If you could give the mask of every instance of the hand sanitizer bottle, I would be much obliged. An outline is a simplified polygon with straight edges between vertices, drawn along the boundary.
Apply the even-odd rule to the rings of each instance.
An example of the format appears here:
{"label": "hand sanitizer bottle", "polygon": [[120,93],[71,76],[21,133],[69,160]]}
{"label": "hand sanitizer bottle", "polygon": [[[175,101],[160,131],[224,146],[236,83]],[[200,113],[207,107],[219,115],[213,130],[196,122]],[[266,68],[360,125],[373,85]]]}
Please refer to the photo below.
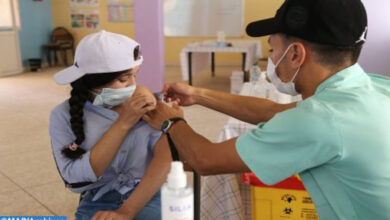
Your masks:
{"label": "hand sanitizer bottle", "polygon": [[259,63],[254,63],[250,70],[250,82],[254,85],[258,82],[261,75],[261,70],[258,64]]}
{"label": "hand sanitizer bottle", "polygon": [[171,163],[171,169],[168,175],[167,181],[162,188],[162,198],[161,202],[162,212],[162,220],[193,220],[194,216],[193,201],[193,191],[191,187],[187,187],[187,177],[184,171],[182,162],[176,161]]}

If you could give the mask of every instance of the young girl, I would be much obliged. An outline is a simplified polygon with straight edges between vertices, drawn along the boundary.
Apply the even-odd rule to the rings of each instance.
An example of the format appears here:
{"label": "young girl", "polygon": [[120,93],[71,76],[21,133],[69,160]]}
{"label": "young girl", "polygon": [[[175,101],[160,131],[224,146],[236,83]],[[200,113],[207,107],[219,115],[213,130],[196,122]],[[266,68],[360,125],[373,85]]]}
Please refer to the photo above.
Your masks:
{"label": "young girl", "polygon": [[161,132],[152,128],[141,119],[145,113],[155,108],[156,101],[152,93],[145,88],[136,86],[136,76],[143,59],[140,53],[138,43],[129,38],[122,35],[103,31],[87,36],[81,40],[76,50],[75,61],[74,65],[56,74],[55,81],[59,84],[71,84],[72,89],[70,98],[59,105],[50,114],[50,133],[54,157],[61,176],[67,188],[76,193],[82,193],[82,197],[75,215],[76,219],[139,219],[144,220],[153,219],[161,219],[160,208],[160,196],[159,189],[164,182],[169,169],[171,158],[169,148],[165,137],[161,136]]}

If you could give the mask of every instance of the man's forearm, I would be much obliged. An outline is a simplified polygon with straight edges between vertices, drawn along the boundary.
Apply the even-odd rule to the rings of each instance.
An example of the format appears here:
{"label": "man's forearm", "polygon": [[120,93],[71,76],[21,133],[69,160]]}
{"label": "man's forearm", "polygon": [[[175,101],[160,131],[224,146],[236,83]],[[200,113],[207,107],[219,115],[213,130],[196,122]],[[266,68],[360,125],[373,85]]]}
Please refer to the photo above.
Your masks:
{"label": "man's forearm", "polygon": [[260,98],[245,96],[240,96],[211,90],[207,89],[199,88],[196,91],[195,99],[198,104],[217,111],[228,115],[243,121],[253,124],[257,124],[261,122],[265,122],[271,119],[276,113],[281,112],[296,106],[296,103],[286,104],[279,104],[269,100]]}
{"label": "man's forearm", "polygon": [[202,170],[202,158],[204,158],[203,154],[204,148],[206,148],[212,143],[200,135],[199,135],[194,132],[185,122],[179,121],[174,125],[170,128],[169,132],[172,139],[176,147],[181,158],[187,162],[194,170],[198,172]]}
{"label": "man's forearm", "polygon": [[189,166],[202,175],[209,175],[225,173],[232,173],[245,172],[249,171],[248,167],[244,163],[238,155],[235,148],[236,139],[232,139],[221,143],[211,143],[209,140],[198,134],[188,125],[184,121],[179,121],[170,128],[169,133],[176,147],[181,158],[187,162]]}

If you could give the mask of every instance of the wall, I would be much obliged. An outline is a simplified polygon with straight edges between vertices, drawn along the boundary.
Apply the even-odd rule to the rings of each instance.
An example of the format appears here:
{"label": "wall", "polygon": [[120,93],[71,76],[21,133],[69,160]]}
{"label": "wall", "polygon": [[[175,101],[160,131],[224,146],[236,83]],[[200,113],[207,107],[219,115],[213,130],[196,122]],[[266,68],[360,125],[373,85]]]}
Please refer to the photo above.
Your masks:
{"label": "wall", "polygon": [[388,14],[388,10],[390,7],[390,2],[387,0],[362,0],[366,8],[368,16],[368,30],[367,41],[364,46],[362,52],[359,62],[365,70],[367,72],[380,74],[390,76],[390,58],[389,54],[390,50],[390,19]]}
{"label": "wall", "polygon": [[[252,21],[264,18],[272,17],[284,0],[245,0],[245,16],[243,28],[243,32],[244,36],[241,38],[231,38],[234,39],[249,39],[245,33],[245,28],[246,24]],[[68,0],[52,0],[52,4],[53,22],[54,26],[63,26],[69,29],[74,35],[77,42],[84,36],[94,31],[87,30],[70,29],[70,6]],[[181,49],[187,44],[194,41],[199,41],[211,39],[216,39],[214,38],[205,38],[199,37],[195,38],[189,37],[165,37],[165,60],[167,64],[179,64],[179,54]],[[110,31],[126,35],[133,38],[135,35],[133,23],[113,23],[107,21],[106,4],[106,0],[100,0],[100,8],[99,6],[100,14],[101,28]],[[217,62],[228,62],[241,63],[241,56],[238,54],[218,54],[216,57]],[[263,54],[268,55],[268,47],[266,41],[266,37],[261,38],[263,49]]]}
{"label": "wall", "polygon": [[[52,0],[52,5],[53,23],[54,27],[62,26],[68,29],[72,33],[75,38],[77,44],[85,35],[96,32],[96,30],[82,29],[75,29],[71,28],[71,20],[70,13],[72,9],[88,9],[97,10],[94,8],[70,7],[70,0]],[[96,9],[100,11],[100,29],[103,29],[107,31],[118,33],[134,38],[134,23],[116,23],[107,21],[107,0],[100,0],[99,8]],[[125,2],[124,0],[120,2]]]}
{"label": "wall", "polygon": [[[285,1],[281,0],[245,0],[245,15],[243,27],[243,36],[239,38],[231,38],[227,37],[227,40],[232,39],[256,39],[247,36],[245,30],[247,24],[253,21],[271,17],[275,15],[276,11],[281,5]],[[179,54],[181,50],[187,43],[191,42],[207,40],[213,40],[217,38],[198,37],[196,38],[188,37],[166,37],[166,49],[166,60],[167,64],[179,63]],[[216,56],[216,62],[225,63],[241,63],[241,54],[222,54],[218,53]],[[267,37],[257,38],[257,40],[261,40],[263,49],[263,54],[268,55],[269,48],[267,42]]]}
{"label": "wall", "polygon": [[19,32],[19,38],[21,53],[23,64],[25,67],[27,64],[27,59],[31,58],[35,58],[44,57],[42,51],[42,45],[48,43],[50,39],[50,34],[53,29],[52,15],[51,6],[51,0],[44,0],[41,2],[35,2],[31,0],[18,0],[19,6],[21,25],[21,29]]}
{"label": "wall", "polygon": [[[137,83],[144,85],[151,89],[154,92],[160,92],[165,81],[164,43],[163,22],[163,5],[161,0],[136,0],[134,3],[134,16],[136,40],[142,45],[141,49],[144,60],[143,65],[137,76]],[[148,16],[151,14],[155,16]]]}

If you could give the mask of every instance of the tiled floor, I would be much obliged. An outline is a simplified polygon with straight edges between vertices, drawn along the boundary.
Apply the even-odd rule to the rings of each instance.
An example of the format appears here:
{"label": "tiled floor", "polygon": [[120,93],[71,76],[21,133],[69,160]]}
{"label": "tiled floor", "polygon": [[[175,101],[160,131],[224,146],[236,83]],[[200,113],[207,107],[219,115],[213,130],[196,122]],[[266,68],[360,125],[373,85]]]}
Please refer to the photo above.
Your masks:
{"label": "tiled floor", "polygon": [[[73,219],[73,214],[77,206],[79,196],[65,189],[64,185],[58,173],[51,153],[50,140],[48,133],[48,119],[51,109],[68,97],[69,87],[56,85],[52,79],[53,74],[61,68],[47,68],[39,72],[30,72],[10,77],[0,78],[0,215],[53,215],[68,216],[68,219]],[[185,107],[185,116],[191,126],[199,133],[216,142],[219,132],[228,118],[224,115],[199,106]],[[230,88],[230,76],[232,71],[241,68],[237,67],[217,67],[217,76],[212,79],[209,70],[194,76],[194,85],[228,92]],[[166,82],[181,81],[180,67],[166,67]]]}

